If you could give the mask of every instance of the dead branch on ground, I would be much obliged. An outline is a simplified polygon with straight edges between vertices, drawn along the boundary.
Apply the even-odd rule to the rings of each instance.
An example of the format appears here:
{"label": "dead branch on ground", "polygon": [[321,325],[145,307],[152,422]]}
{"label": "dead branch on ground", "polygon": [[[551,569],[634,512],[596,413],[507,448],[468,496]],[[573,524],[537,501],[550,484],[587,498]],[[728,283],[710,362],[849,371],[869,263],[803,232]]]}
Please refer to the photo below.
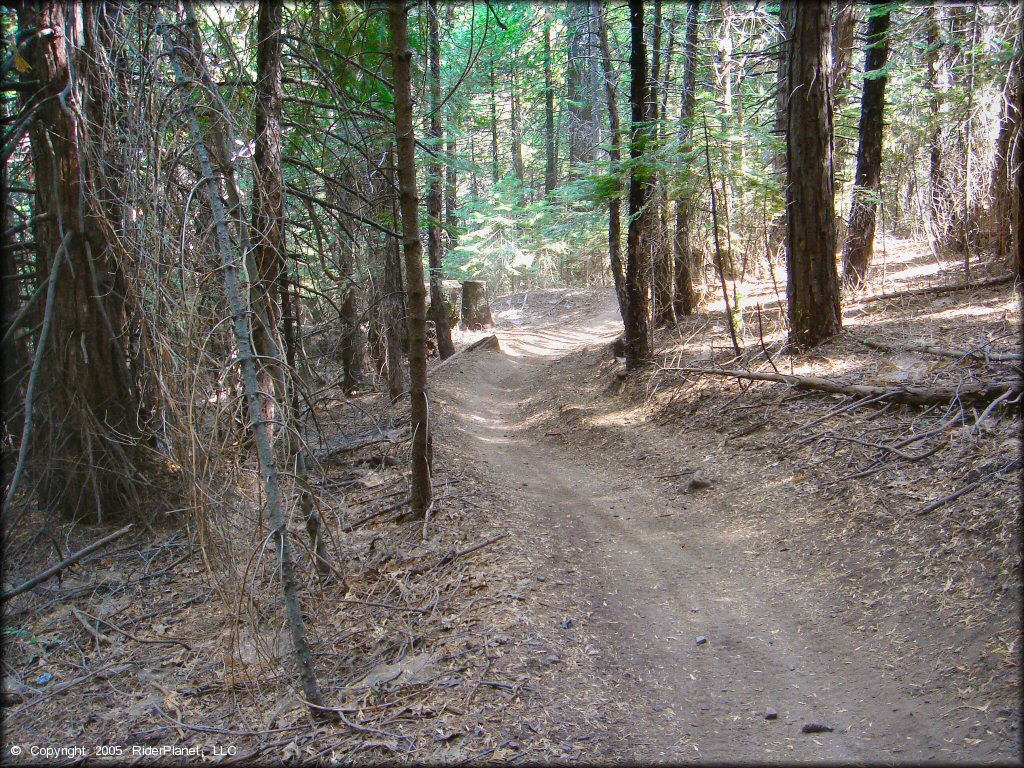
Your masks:
{"label": "dead branch on ground", "polygon": [[988,402],[1009,392],[1018,393],[1024,390],[1024,383],[1018,379],[976,384],[964,384],[953,387],[941,387],[927,388],[914,386],[898,387],[887,387],[859,384],[848,384],[818,377],[762,373],[734,369],[683,366],[679,367],[664,367],[659,370],[738,378],[743,380],[785,383],[798,389],[818,391],[862,397],[876,397],[880,400],[917,405],[945,404],[955,400],[966,402]]}

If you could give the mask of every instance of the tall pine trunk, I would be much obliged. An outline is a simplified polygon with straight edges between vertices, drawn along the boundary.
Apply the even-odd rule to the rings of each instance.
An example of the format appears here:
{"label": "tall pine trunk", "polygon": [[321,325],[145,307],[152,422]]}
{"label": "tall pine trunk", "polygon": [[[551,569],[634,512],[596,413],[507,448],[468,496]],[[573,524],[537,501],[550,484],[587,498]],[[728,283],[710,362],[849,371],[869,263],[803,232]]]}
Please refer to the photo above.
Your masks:
{"label": "tall pine trunk", "polygon": [[[399,237],[388,235],[386,240],[384,273],[383,277],[385,298],[384,305],[385,338],[388,367],[387,371],[388,391],[393,403],[405,392],[405,375],[403,365],[403,351],[408,351],[408,335],[406,294],[403,288],[401,242]],[[398,230],[401,216],[397,197],[394,192],[397,188],[395,180],[396,170],[395,150],[393,144],[389,144],[387,156],[384,165],[388,204],[390,209],[392,228]]]}
{"label": "tall pine trunk", "polygon": [[[697,298],[694,283],[696,264],[690,240],[690,216],[693,194],[688,165],[684,177],[684,188],[676,201],[675,231],[673,240],[675,293],[673,301],[676,315],[691,315],[696,310]],[[683,76],[680,111],[679,130],[680,152],[686,157],[692,150],[692,122],[695,99],[696,83],[699,0],[690,0],[688,4],[688,14],[683,53]]]}
{"label": "tall pine trunk", "polygon": [[543,54],[545,89],[545,165],[544,192],[545,196],[551,195],[557,185],[557,161],[555,143],[554,92],[552,73],[551,26],[549,11],[545,9],[545,22],[543,36]]}
{"label": "tall pine trunk", "polygon": [[[306,474],[306,457],[299,431],[298,404],[297,330],[298,296],[293,297],[289,284],[286,259],[285,189],[282,158],[282,0],[259,0],[257,25],[257,55],[253,203],[253,242],[256,262],[260,268],[259,282],[260,292],[269,307],[268,316],[281,316],[286,369],[282,408],[288,415],[285,433],[289,448],[288,455],[300,484],[299,504],[314,552],[317,571],[322,579],[332,572],[318,512],[309,491],[305,489]],[[280,313],[275,307],[280,300]]]}
{"label": "tall pine trunk", "polygon": [[[1018,38],[1010,68],[1007,74],[1002,96],[1003,106],[999,132],[996,143],[990,185],[990,196],[993,201],[992,212],[992,222],[993,238],[997,254],[1009,257],[1012,250],[1014,225],[1013,216],[1014,151],[1021,141],[1020,127],[1024,113],[1024,103],[1018,86],[1022,79],[1021,70],[1024,65],[1024,48]],[[1024,13],[1019,27],[1024,34]]]}
{"label": "tall pine trunk", "polygon": [[408,301],[409,366],[410,370],[410,417],[412,433],[410,506],[414,515],[425,520],[432,506],[431,471],[431,437],[428,416],[426,350],[426,317],[424,281],[417,192],[411,82],[411,51],[409,45],[405,0],[390,0],[388,7],[392,44],[397,164]]}
{"label": "tall pine trunk", "polygon": [[611,138],[609,153],[611,164],[611,172],[615,180],[615,187],[609,199],[608,237],[610,265],[620,314],[624,322],[628,320],[627,300],[621,254],[621,186],[618,175],[620,171],[622,138],[617,104],[616,85],[616,76],[612,61],[608,36],[607,19],[597,0],[593,0],[593,12],[598,14],[599,39]]}
{"label": "tall pine trunk", "polygon": [[492,189],[497,186],[499,175],[499,154],[498,131],[497,100],[495,76],[495,65],[493,57],[490,62],[489,75],[490,99],[490,113],[491,149]]}
{"label": "tall pine trunk", "polygon": [[445,197],[444,203],[445,213],[445,227],[447,235],[448,250],[458,247],[458,230],[459,222],[457,212],[458,199],[457,194],[457,172],[456,168],[457,150],[457,143],[454,133],[454,129],[450,127],[446,140],[446,162]]}
{"label": "tall pine trunk", "polygon": [[522,147],[520,104],[518,89],[517,67],[514,62],[510,74],[511,135],[513,171],[518,181],[523,184],[525,180],[525,168]]}
{"label": "tall pine trunk", "polygon": [[[644,215],[651,260],[652,302],[652,318],[655,325],[660,326],[670,322],[673,317],[672,299],[673,281],[673,271],[666,233],[661,212],[664,202],[664,189],[660,181],[658,172],[651,172],[648,179],[648,198],[650,202],[646,207]],[[661,61],[662,24],[663,20],[662,0],[654,0],[654,18],[652,28],[652,62],[647,97],[648,136],[655,140],[658,135],[660,92],[662,74]]]}
{"label": "tall pine trunk", "polygon": [[438,158],[443,156],[443,141],[441,121],[439,26],[437,0],[430,0],[428,4],[428,49],[430,88],[430,112],[429,131],[432,153],[428,171],[427,209],[428,217],[428,250],[430,294],[430,319],[434,324],[440,359],[449,358],[455,351],[451,336],[449,317],[444,299],[442,261],[442,193],[443,167]]}
{"label": "tall pine trunk", "polygon": [[566,84],[567,106],[565,128],[567,134],[570,178],[577,178],[585,172],[585,166],[593,162],[597,143],[596,121],[593,106],[596,95],[594,85],[594,57],[596,46],[593,37],[593,26],[589,3],[579,2],[569,4],[567,11],[567,45]]}
{"label": "tall pine trunk", "polygon": [[625,278],[625,289],[628,309],[624,337],[627,368],[634,369],[641,367],[649,360],[651,353],[647,294],[648,264],[645,226],[641,214],[647,199],[648,183],[638,165],[646,150],[647,126],[647,102],[648,98],[646,50],[644,38],[644,0],[630,0],[631,45],[629,62],[631,79],[630,97],[631,105],[631,128],[630,157],[632,162],[628,202],[627,262]]}
{"label": "tall pine trunk", "polygon": [[844,281],[849,288],[856,289],[863,284],[872,258],[876,219],[877,198],[879,193],[883,140],[883,120],[887,77],[884,72],[889,50],[888,31],[891,19],[888,0],[872,0],[868,23],[868,34],[857,157],[857,166],[844,260]]}
{"label": "tall pine trunk", "polygon": [[[850,75],[852,67],[857,17],[854,0],[837,0],[835,4],[835,15],[832,48],[832,90],[835,120],[839,120],[849,101]],[[842,137],[842,131],[837,130],[834,141],[835,147],[835,162],[837,173],[841,176],[845,158],[847,141]]]}
{"label": "tall pine trunk", "polygon": [[836,244],[830,83],[830,45],[829,8],[827,3],[784,0],[784,17],[788,23],[788,85],[790,92],[787,120],[787,160],[788,182],[786,187],[789,338],[791,345],[798,349],[813,347],[838,332],[841,326],[838,273],[836,266]]}

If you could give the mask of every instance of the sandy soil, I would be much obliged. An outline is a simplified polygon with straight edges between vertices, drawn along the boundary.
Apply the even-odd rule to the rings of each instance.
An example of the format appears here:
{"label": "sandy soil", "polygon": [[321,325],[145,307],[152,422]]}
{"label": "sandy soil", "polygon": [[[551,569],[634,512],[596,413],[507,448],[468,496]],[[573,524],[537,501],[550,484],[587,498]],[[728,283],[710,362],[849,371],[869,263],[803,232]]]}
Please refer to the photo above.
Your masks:
{"label": "sandy soil", "polygon": [[[979,712],[957,695],[955,678],[932,679],[931,659],[949,649],[952,638],[939,635],[893,637],[873,613],[876,600],[851,600],[848,586],[825,562],[815,527],[804,523],[808,509],[820,512],[824,501],[797,478],[785,477],[770,455],[741,454],[716,432],[624,419],[605,380],[612,361],[606,345],[621,328],[610,291],[530,293],[531,311],[511,305],[498,314],[500,351],[473,351],[452,361],[431,385],[441,411],[439,448],[442,462],[480,479],[498,503],[492,523],[511,538],[497,553],[529,583],[522,624],[542,628],[544,641],[507,653],[537,670],[527,707],[548,731],[561,728],[562,758],[639,761],[1004,761],[1021,757],[1012,710]],[[606,394],[579,407],[558,406],[558,395],[596,385]],[[803,726],[818,724],[835,730],[804,734]],[[922,653],[896,653],[908,643]],[[580,420],[587,424],[585,435],[572,427]]]}

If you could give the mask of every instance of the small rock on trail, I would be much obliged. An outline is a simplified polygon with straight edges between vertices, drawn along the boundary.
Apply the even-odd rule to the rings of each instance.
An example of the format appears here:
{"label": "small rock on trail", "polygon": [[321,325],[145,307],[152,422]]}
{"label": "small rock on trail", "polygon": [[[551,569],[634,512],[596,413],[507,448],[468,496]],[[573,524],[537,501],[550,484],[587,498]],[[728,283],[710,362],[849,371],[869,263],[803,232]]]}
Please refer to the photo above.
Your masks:
{"label": "small rock on trail", "polygon": [[802,726],[801,732],[805,734],[823,733],[828,732],[833,732],[834,728],[827,725],[815,723],[807,723]]}

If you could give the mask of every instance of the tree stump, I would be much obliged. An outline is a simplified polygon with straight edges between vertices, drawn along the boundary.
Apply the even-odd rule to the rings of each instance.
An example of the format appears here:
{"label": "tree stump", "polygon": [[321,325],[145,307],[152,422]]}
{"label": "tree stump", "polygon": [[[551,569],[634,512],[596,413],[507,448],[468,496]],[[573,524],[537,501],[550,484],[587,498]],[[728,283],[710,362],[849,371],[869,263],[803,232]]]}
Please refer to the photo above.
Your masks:
{"label": "tree stump", "polygon": [[462,315],[461,324],[464,329],[478,330],[488,326],[494,326],[487,298],[486,283],[482,281],[463,281],[462,286]]}

